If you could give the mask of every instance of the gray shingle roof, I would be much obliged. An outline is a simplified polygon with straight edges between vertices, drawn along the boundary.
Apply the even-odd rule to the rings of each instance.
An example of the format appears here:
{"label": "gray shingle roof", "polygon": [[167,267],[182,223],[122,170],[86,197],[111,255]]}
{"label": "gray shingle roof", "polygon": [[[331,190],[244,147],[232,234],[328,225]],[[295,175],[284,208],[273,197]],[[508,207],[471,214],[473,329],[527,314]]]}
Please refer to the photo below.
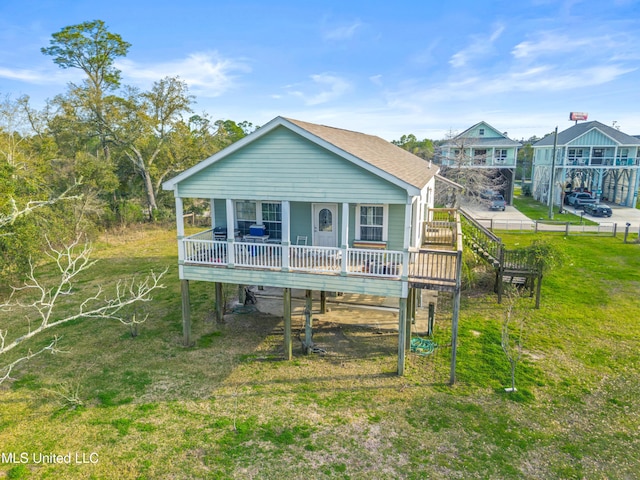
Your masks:
{"label": "gray shingle roof", "polygon": [[221,159],[263,136],[268,134],[275,128],[284,127],[296,132],[311,141],[340,155],[379,176],[383,177],[409,191],[421,190],[439,171],[439,166],[426,161],[379,137],[342,129],[280,117],[276,117],[261,128],[169,180],[163,183],[163,189],[171,190],[181,181],[201,171]]}
{"label": "gray shingle roof", "polygon": [[[464,143],[464,147],[470,148],[481,147],[491,148],[489,147],[520,147],[521,143],[508,138],[505,134],[501,134],[500,131],[483,121],[481,121],[467,129],[450,140],[445,142],[442,146],[456,147],[463,143]],[[482,124],[502,136],[498,137],[481,137],[476,135],[472,136],[469,133]]]}
{"label": "gray shingle roof", "polygon": [[288,118],[284,119],[345,152],[409,184],[422,189],[438,171],[438,167],[379,137],[352,131],[302,121]]}
{"label": "gray shingle roof", "polygon": [[[622,132],[612,127],[603,124],[597,121],[591,121],[577,124],[563,131],[558,133],[557,145],[561,146],[566,145],[572,141],[593,129],[597,129],[617,142],[621,145],[640,145],[640,139]],[[534,144],[533,147],[553,146],[554,142],[554,134],[549,134]]]}
{"label": "gray shingle roof", "polygon": [[[493,147],[520,147],[522,143],[506,138],[488,138],[466,137],[463,142],[450,141],[442,146],[446,146],[459,147],[460,145],[464,145],[464,147],[484,147],[488,148]],[[460,137],[456,137],[457,140]]]}

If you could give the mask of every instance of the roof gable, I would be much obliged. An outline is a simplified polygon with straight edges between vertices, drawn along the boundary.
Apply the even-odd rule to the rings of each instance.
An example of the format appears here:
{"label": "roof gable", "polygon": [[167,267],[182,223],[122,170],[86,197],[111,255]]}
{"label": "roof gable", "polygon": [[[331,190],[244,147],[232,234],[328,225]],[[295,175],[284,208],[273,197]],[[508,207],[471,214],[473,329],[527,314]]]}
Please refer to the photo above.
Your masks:
{"label": "roof gable", "polygon": [[[598,145],[609,144],[614,144],[628,146],[640,146],[640,139],[624,133],[612,127],[603,124],[597,121],[591,121],[577,124],[563,131],[558,133],[557,146],[576,145],[586,145],[586,143],[581,142],[580,138],[585,138],[588,133],[596,131],[609,139],[604,143]],[[554,134],[551,133],[534,144],[533,147],[540,147],[553,146],[554,142]],[[593,136],[598,139],[598,134]],[[588,143],[595,145],[595,143]]]}
{"label": "roof gable", "polygon": [[438,167],[376,136],[280,117],[276,118],[246,137],[208,158],[163,184],[163,189],[173,189],[180,182],[192,176],[255,141],[279,127],[284,127],[300,135],[318,145],[408,191],[414,196],[438,173]]}
{"label": "roof gable", "polygon": [[450,140],[446,142],[444,146],[456,146],[461,143],[468,147],[479,146],[489,147],[493,146],[500,147],[519,147],[520,143],[509,138],[506,134],[501,132],[484,121],[481,121],[457,135]]}

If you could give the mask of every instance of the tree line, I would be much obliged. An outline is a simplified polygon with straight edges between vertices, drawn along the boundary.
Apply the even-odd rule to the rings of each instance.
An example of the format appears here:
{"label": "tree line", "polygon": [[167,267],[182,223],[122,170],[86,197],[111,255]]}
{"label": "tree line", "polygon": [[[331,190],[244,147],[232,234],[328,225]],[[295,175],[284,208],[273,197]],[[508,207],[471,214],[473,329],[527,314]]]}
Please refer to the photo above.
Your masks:
{"label": "tree line", "polygon": [[62,69],[77,69],[84,73],[82,82],[68,84],[66,90],[48,101],[43,109],[34,109],[28,96],[14,98],[6,92],[0,103],[0,220],[7,220],[0,227],[0,275],[24,272],[29,259],[45,249],[47,240],[62,243],[71,241],[81,234],[91,235],[100,229],[145,220],[162,220],[172,215],[174,199],[160,188],[163,181],[254,131],[254,126],[248,121],[214,120],[207,115],[194,113],[194,97],[189,94],[188,85],[178,77],[159,78],[147,91],[124,84],[121,73],[115,66],[116,60],[126,56],[131,45],[115,33],[110,32],[103,21],[95,20],[66,27],[52,35],[48,46],[40,50]]}

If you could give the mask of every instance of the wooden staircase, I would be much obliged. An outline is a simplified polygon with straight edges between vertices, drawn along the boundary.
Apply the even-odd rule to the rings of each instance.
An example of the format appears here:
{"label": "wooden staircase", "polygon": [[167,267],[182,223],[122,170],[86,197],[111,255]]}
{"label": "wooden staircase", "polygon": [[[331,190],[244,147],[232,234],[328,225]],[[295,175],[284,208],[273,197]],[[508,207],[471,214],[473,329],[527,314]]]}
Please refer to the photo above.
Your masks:
{"label": "wooden staircase", "polygon": [[460,213],[464,243],[494,269],[496,276],[494,290],[498,296],[498,303],[501,303],[505,283],[529,289],[531,296],[536,295],[536,308],[539,308],[541,291],[542,271],[531,259],[527,252],[520,250],[509,250],[505,247],[500,238],[472,218],[470,214],[461,209]]}

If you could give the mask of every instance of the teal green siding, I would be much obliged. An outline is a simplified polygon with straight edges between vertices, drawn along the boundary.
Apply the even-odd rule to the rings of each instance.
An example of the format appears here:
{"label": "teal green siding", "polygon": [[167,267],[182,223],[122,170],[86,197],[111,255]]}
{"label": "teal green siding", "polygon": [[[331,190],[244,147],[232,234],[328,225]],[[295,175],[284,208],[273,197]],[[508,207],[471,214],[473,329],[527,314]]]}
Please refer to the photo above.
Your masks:
{"label": "teal green siding", "polygon": [[215,223],[214,227],[217,226],[221,226],[226,227],[227,218],[226,211],[226,201],[222,199],[214,199],[214,219]]}
{"label": "teal green siding", "polygon": [[308,245],[312,245],[313,240],[312,233],[312,208],[310,203],[306,203],[292,202],[290,208],[290,217],[291,243],[295,244],[298,236],[306,236]]}
{"label": "teal green siding", "polygon": [[549,147],[541,148],[535,148],[535,154],[534,163],[538,165],[551,165],[552,161],[552,157],[553,147]]}
{"label": "teal green siding", "polygon": [[353,244],[353,242],[356,238],[356,213],[357,209],[356,205],[350,205],[349,212],[349,236],[348,240],[350,248]]}
{"label": "teal green siding", "polygon": [[404,244],[404,225],[405,205],[389,205],[388,226],[388,239],[387,248],[390,250],[397,250],[402,251]]}
{"label": "teal green siding", "polygon": [[[499,132],[484,123],[479,123],[476,127],[472,129],[467,133],[464,135],[470,137],[485,138],[502,138],[504,137],[501,132]],[[484,134],[482,136],[480,133],[481,128],[484,130]]]}
{"label": "teal green siding", "polygon": [[618,144],[614,140],[607,136],[596,130],[591,130],[584,135],[576,139],[567,145],[574,146],[601,146],[614,145]]}
{"label": "teal green siding", "polygon": [[194,175],[178,183],[178,195],[182,197],[201,198],[231,198],[253,200],[279,200],[319,202],[405,203],[407,195],[405,190],[328,151],[283,127],[275,130],[223,158]]}
{"label": "teal green siding", "polygon": [[[290,243],[295,244],[298,236],[306,236],[308,240],[308,245],[312,245],[313,239],[312,203],[300,202],[290,202],[290,226],[291,234]],[[387,248],[391,250],[402,250],[404,243],[404,205],[393,204],[388,206],[388,232]],[[225,200],[216,199],[214,203],[215,207],[215,226],[221,226],[226,227],[226,207]],[[357,204],[349,204],[349,247],[357,237],[356,226]],[[337,204],[338,214],[335,225],[339,232],[337,246],[341,247],[341,233],[343,213],[341,204]]]}
{"label": "teal green siding", "polygon": [[183,279],[198,281],[219,282],[247,285],[259,285],[286,288],[294,288],[327,291],[336,291],[393,297],[402,297],[403,282],[398,280],[385,280],[373,278],[335,275],[319,275],[288,272],[222,268],[201,267],[188,265],[183,267]]}

